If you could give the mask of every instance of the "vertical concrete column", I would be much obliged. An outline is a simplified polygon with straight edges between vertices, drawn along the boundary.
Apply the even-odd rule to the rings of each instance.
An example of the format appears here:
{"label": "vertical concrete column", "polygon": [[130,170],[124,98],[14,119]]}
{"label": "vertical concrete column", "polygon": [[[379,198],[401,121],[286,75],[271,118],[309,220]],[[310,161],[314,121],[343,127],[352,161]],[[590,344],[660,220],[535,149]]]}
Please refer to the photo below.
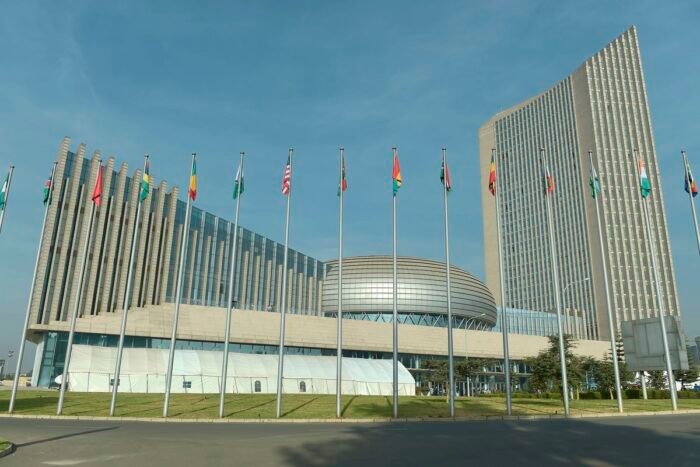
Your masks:
{"label": "vertical concrete column", "polygon": [[[60,194],[63,188],[68,149],[70,145],[70,138],[64,137],[59,147],[56,158],[57,164],[54,177],[52,201],[48,211],[44,232],[42,234],[40,258],[37,268],[35,286],[32,295],[31,314],[30,323],[39,323],[44,319],[39,313],[46,290],[47,284],[47,277],[51,268],[50,257],[55,258],[51,250],[56,248],[56,245],[52,245],[54,241],[54,233],[56,229],[56,225],[59,221],[58,215],[59,211]],[[41,315],[50,315],[50,309]]]}
{"label": "vertical concrete column", "polygon": [[[167,288],[170,277],[170,264],[173,259],[170,257],[173,255],[178,256],[179,248],[178,234],[180,229],[176,228],[175,220],[179,189],[175,186],[168,195],[167,218],[167,233],[164,240],[165,244],[165,249],[162,262],[162,274],[159,283],[160,290],[158,303],[162,303],[166,301]],[[174,252],[172,248],[177,241],[177,246]],[[177,264],[178,258],[174,258],[175,264]]]}
{"label": "vertical concrete column", "polygon": [[[114,158],[110,156],[104,166],[103,177],[103,191],[101,207],[96,210],[94,236],[95,240],[91,246],[92,254],[92,260],[88,263],[86,271],[86,292],[85,307],[82,315],[93,314],[95,302],[99,300],[97,293],[101,284],[103,283],[103,271],[107,256],[106,257],[107,250],[104,239],[108,238],[108,230],[110,223],[110,219],[113,208],[113,200],[109,195],[114,178]],[[91,194],[92,190],[91,185],[87,191]]]}
{"label": "vertical concrete column", "polygon": [[163,235],[164,225],[164,217],[166,190],[166,182],[162,180],[155,192],[155,209],[153,213],[153,223],[151,237],[149,244],[149,252],[147,276],[144,286],[145,290],[141,293],[142,301],[142,305],[155,304],[154,299],[155,287],[159,280],[159,266],[163,261],[163,240],[166,235]]}
{"label": "vertical concrete column", "polygon": [[63,213],[63,219],[61,227],[61,231],[58,236],[61,240],[54,258],[55,273],[55,289],[58,293],[54,293],[49,309],[51,314],[50,320],[56,319],[61,320],[61,305],[64,300],[63,293],[60,293],[65,287],[66,277],[66,268],[70,266],[71,262],[73,237],[72,232],[75,219],[76,204],[79,203],[78,195],[80,186],[80,175],[82,171],[82,162],[85,152],[85,145],[81,144],[73,157],[72,169],[71,173],[65,174],[69,179],[65,182],[69,184],[66,188],[62,205]]}
{"label": "vertical concrete column", "polygon": [[[64,305],[64,316],[69,316],[69,310],[72,310],[76,300],[79,304],[78,317],[82,317],[85,310],[84,305],[86,296],[84,289],[82,297],[77,295],[77,287],[72,286],[79,280],[80,268],[84,252],[88,257],[88,266],[91,262],[89,258],[93,257],[95,250],[95,242],[91,242],[89,251],[85,251],[85,245],[89,240],[88,236],[89,218],[90,207],[92,203],[92,193],[97,177],[99,165],[101,164],[100,158],[100,150],[94,152],[88,167],[89,172],[83,187],[82,194],[79,198],[80,207],[79,212],[79,218],[76,219],[76,233],[73,248],[75,252],[70,274],[71,274],[72,282],[69,287],[70,293]],[[90,267],[86,267],[86,281]],[[95,210],[100,211],[104,208],[100,207]],[[95,235],[94,228],[91,235]]]}
{"label": "vertical concrete column", "polygon": [[[117,267],[117,274],[115,277],[115,295],[113,298],[114,305],[117,311],[123,309],[126,290],[127,277],[132,240],[134,235],[134,226],[139,199],[140,185],[133,181],[141,179],[142,173],[140,169],[135,171],[130,184],[127,203],[122,230],[123,232],[122,239],[118,253],[119,261]],[[138,258],[138,252],[136,252],[136,258]],[[144,213],[142,213],[142,218],[144,217]]]}

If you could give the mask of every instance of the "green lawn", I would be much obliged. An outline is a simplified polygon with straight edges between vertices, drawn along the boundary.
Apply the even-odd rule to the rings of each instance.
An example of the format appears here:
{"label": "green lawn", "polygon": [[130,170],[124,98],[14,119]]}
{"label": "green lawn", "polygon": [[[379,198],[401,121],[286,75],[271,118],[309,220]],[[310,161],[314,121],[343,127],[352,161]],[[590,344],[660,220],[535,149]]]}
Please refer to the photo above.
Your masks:
{"label": "green lawn", "polygon": [[[282,412],[284,418],[335,418],[335,395],[285,395],[283,399]],[[241,419],[275,418],[275,394],[270,394],[227,395],[225,410],[226,417]],[[175,394],[171,396],[170,417],[194,419],[217,417],[219,396],[215,394]],[[392,400],[390,396],[345,396],[342,401],[344,418],[387,418],[392,416]],[[118,400],[116,415],[128,417],[160,417],[162,413],[163,394],[121,394]],[[111,393],[66,393],[63,415],[108,416]],[[399,414],[401,418],[436,418],[448,416],[448,407],[443,397],[400,397]],[[58,396],[57,391],[19,391],[15,414],[55,415]],[[500,397],[458,398],[456,402],[456,416],[495,416],[504,415],[504,399]],[[550,399],[520,399],[515,397],[513,401],[513,415],[534,415],[561,414],[563,410],[560,400]],[[571,414],[586,414],[616,412],[616,402],[609,400],[582,400],[571,402]],[[624,400],[626,412],[671,410],[670,400]],[[700,409],[700,399],[680,399],[679,409]],[[7,411],[10,391],[0,391],[0,413]]]}
{"label": "green lawn", "polygon": [[1,437],[0,438],[0,453],[7,449],[10,445],[10,442],[5,439]]}

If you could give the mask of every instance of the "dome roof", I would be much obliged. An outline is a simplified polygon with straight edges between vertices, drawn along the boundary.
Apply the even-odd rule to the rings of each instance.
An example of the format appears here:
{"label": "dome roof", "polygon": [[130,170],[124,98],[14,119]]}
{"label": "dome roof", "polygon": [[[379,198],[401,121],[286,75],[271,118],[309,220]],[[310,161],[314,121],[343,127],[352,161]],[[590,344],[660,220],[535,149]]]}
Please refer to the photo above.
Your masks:
{"label": "dome roof", "polygon": [[[391,313],[393,309],[393,265],[391,256],[361,256],[343,258],[343,313]],[[408,313],[447,314],[445,264],[441,262],[411,257],[397,257],[398,292],[398,310],[400,314]],[[491,325],[496,323],[496,306],[493,296],[485,284],[471,274],[459,268],[451,266],[451,284],[452,312],[455,317],[475,318]],[[326,276],[324,282],[322,296],[322,312],[333,313],[337,310],[338,288],[338,260],[326,261]]]}

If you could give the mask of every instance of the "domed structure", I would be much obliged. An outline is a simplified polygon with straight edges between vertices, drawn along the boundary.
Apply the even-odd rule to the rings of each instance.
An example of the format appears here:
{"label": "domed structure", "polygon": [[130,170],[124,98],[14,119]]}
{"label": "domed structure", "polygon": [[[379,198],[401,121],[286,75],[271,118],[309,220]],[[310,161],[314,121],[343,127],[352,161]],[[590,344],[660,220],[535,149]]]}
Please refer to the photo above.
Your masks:
{"label": "domed structure", "polygon": [[[393,306],[393,265],[391,256],[362,256],[343,258],[343,318],[385,322],[391,322]],[[445,264],[437,261],[408,257],[397,257],[398,290],[398,310],[400,323],[447,327],[447,309]],[[495,300],[486,285],[467,271],[451,266],[451,286],[453,326],[459,328],[482,329],[495,326],[497,314]],[[326,273],[322,296],[322,310],[325,316],[335,316],[337,311],[338,289],[338,260],[326,261]]]}

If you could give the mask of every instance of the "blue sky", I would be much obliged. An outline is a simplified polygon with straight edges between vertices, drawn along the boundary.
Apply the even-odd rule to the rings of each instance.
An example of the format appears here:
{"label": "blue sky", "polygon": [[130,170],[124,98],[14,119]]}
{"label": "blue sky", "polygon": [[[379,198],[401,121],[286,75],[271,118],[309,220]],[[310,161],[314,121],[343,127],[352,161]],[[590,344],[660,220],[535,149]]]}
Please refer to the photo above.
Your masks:
{"label": "blue sky", "polygon": [[22,2],[5,3],[0,21],[0,168],[17,165],[5,226],[0,237],[0,273],[4,279],[0,299],[0,359],[18,345],[42,215],[41,189],[63,135],[72,136],[75,148],[80,141],[137,168],[145,151],[151,154],[153,176],[185,187],[190,152],[199,152],[200,207],[229,218],[233,208],[230,195],[238,152],[247,151],[246,188],[240,223],[277,241],[283,237],[284,200],[278,191],[288,146],[295,147],[295,181],[290,246],[323,260],[337,253],[337,147],[345,146],[350,187],[346,199],[346,254],[389,253],[391,248],[390,147],[399,146],[404,182],[399,201],[399,254],[443,259],[441,193],[438,179],[440,147],[447,146],[454,188],[451,203],[452,261],[482,277],[483,261],[480,198],[484,186],[478,175],[478,129],[491,115],[550,87],[634,23],[638,29],[660,165],[676,274],[687,334],[699,336],[700,267],[682,181],[679,148],[685,147],[700,174],[700,96],[697,91],[700,10],[696,2],[484,2],[329,1],[172,2]]}

